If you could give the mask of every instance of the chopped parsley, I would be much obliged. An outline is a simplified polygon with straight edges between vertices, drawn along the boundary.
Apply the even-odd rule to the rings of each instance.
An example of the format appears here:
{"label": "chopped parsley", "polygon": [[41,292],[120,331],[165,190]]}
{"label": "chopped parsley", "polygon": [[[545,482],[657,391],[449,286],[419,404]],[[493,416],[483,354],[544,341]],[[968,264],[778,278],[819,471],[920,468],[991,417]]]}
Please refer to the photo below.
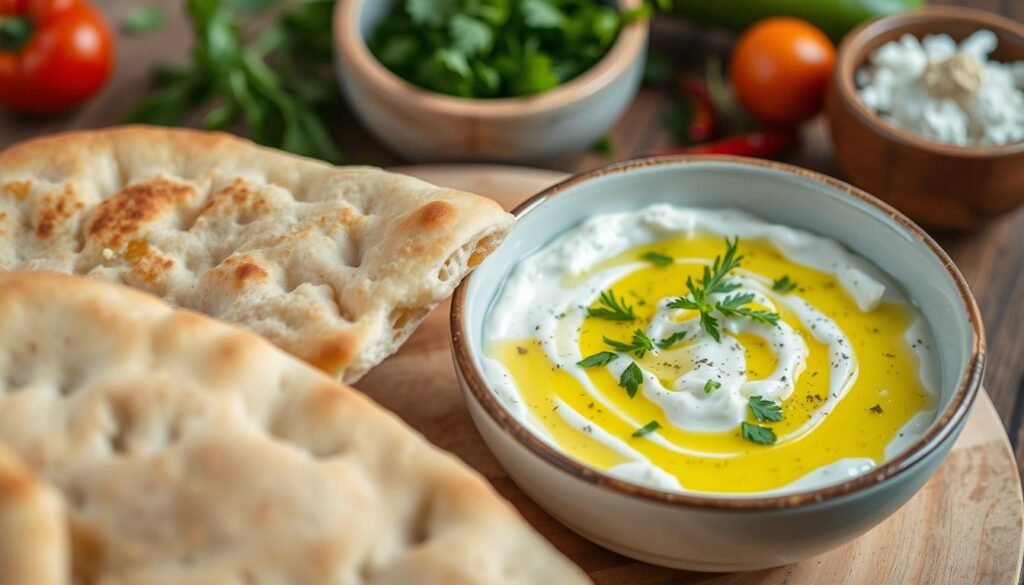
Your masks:
{"label": "chopped parsley", "polygon": [[642,427],[641,427],[632,433],[632,437],[642,437],[660,428],[660,423],[653,420]]}
{"label": "chopped parsley", "polygon": [[577,362],[577,365],[586,368],[605,365],[616,359],[619,355],[613,352],[603,351],[587,357]]}
{"label": "chopped parsley", "polygon": [[770,324],[775,326],[780,316],[776,313],[752,309],[745,306],[754,300],[754,295],[750,293],[731,295],[713,305],[709,297],[714,294],[727,294],[739,288],[739,283],[723,282],[729,272],[740,266],[743,256],[737,256],[739,237],[730,240],[725,238],[726,248],[725,254],[715,258],[710,268],[705,265],[699,285],[694,283],[692,277],[687,277],[686,283],[689,294],[672,300],[668,306],[674,309],[697,310],[700,314],[700,327],[717,341],[721,341],[718,319],[712,314],[716,309],[722,316],[739,316]]}
{"label": "chopped parsley", "polygon": [[781,278],[777,279],[773,282],[772,289],[777,292],[785,293],[789,293],[797,288],[797,284],[789,279],[788,275],[783,275]]}
{"label": "chopped parsley", "polygon": [[710,394],[721,387],[721,383],[712,379],[708,379],[704,386],[704,391],[706,394]]}
{"label": "chopped parsley", "polygon": [[675,261],[670,257],[653,251],[643,254],[641,258],[657,266],[662,267],[672,264]]}
{"label": "chopped parsley", "polygon": [[773,430],[767,427],[757,425],[745,422],[741,423],[741,433],[743,438],[749,441],[765,445],[771,445],[775,443],[777,438]]}
{"label": "chopped parsley", "polygon": [[643,380],[643,376],[642,372],[637,364],[633,362],[622,373],[619,380],[619,386],[625,388],[630,399],[635,397],[638,389]]}
{"label": "chopped parsley", "polygon": [[624,297],[620,297],[616,298],[612,290],[610,289],[601,293],[598,302],[599,308],[588,308],[588,315],[592,317],[608,320],[619,321],[632,321],[636,319],[633,307],[625,303]]}
{"label": "chopped parsley", "polygon": [[624,353],[632,353],[638,358],[643,358],[648,351],[653,351],[654,347],[653,341],[650,338],[642,329],[635,330],[631,343],[627,343],[611,339],[607,337],[603,338],[604,342],[617,351]]}
{"label": "chopped parsley", "polygon": [[762,398],[761,396],[751,396],[748,400],[748,405],[755,418],[759,421],[764,422],[777,422],[783,420],[781,408],[776,402]]}
{"label": "chopped parsley", "polygon": [[675,333],[674,333],[669,336],[658,341],[656,344],[658,348],[664,350],[669,348],[681,341],[686,337],[686,331],[680,331]]}

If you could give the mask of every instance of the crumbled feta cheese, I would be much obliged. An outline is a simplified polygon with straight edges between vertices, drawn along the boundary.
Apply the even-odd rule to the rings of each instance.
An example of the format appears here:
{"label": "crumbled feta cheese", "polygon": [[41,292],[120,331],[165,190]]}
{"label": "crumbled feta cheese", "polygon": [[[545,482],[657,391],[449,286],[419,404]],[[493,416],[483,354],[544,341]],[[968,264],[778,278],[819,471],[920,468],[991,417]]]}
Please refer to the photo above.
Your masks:
{"label": "crumbled feta cheese", "polygon": [[890,123],[930,139],[961,146],[982,145],[999,145],[1024,140],[1024,61],[1001,63],[987,60],[999,40],[990,30],[978,30],[958,44],[948,35],[927,35],[920,41],[912,35],[906,35],[875,50],[869,58],[869,63],[856,73],[857,93],[864,105]]}
{"label": "crumbled feta cheese", "polygon": [[109,261],[110,260],[114,259],[115,255],[113,251],[109,248],[104,248],[102,251],[102,255],[104,259]]}

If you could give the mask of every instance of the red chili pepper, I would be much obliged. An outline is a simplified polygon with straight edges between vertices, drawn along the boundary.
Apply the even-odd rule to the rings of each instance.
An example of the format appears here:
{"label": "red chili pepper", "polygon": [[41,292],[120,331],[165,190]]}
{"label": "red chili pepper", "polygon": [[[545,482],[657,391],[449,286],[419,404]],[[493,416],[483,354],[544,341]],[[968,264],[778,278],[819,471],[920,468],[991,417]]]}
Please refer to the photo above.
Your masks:
{"label": "red chili pepper", "polygon": [[799,141],[796,129],[786,129],[767,129],[689,147],[665,149],[652,152],[649,156],[681,155],[688,154],[720,154],[761,158],[769,158],[798,147]]}
{"label": "red chili pepper", "polygon": [[700,143],[709,140],[714,134],[717,129],[717,115],[706,85],[701,81],[691,77],[679,76],[676,83],[677,91],[689,100],[692,117],[686,129],[687,137],[692,143]]}

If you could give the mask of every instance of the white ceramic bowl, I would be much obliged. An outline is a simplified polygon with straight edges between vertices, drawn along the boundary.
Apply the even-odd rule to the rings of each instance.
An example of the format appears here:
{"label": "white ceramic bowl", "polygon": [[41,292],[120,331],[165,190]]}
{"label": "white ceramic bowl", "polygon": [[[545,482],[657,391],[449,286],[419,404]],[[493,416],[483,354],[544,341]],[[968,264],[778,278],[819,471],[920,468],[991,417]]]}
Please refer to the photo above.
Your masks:
{"label": "white ceramic bowl", "polygon": [[[483,438],[520,487],[552,515],[583,536],[632,558],[672,567],[704,571],[754,570],[795,562],[843,544],[872,528],[903,505],[932,475],[961,431],[979,388],[984,366],[984,337],[978,308],[961,274],[934,241],[899,212],[867,194],[837,180],[788,165],[730,157],[667,157],[616,164],[569,179],[536,196],[518,209],[519,223],[504,243],[456,290],[452,312],[453,356],[469,409]],[[730,207],[746,210],[772,222],[793,226],[831,237],[874,262],[901,284],[935,333],[942,380],[937,419],[916,443],[892,460],[846,482],[788,495],[736,497],[672,493],[626,482],[585,465],[546,445],[505,410],[488,387],[480,363],[481,334],[487,311],[506,277],[516,264],[563,231],[596,214],[634,209],[659,202],[702,207]]]}
{"label": "white ceramic bowl", "polygon": [[[648,23],[638,22],[625,26],[605,56],[589,70],[560,87],[532,96],[502,99],[467,99],[449,96],[417,87],[395,75],[378,61],[369,50],[365,40],[392,8],[395,0],[341,0],[337,5],[334,16],[334,31],[336,62],[341,88],[351,107],[367,128],[380,140],[402,156],[412,161],[483,160],[511,162],[534,161],[586,149],[603,136],[631,102],[641,80],[647,45]],[[636,8],[644,0],[616,0],[621,8]]]}

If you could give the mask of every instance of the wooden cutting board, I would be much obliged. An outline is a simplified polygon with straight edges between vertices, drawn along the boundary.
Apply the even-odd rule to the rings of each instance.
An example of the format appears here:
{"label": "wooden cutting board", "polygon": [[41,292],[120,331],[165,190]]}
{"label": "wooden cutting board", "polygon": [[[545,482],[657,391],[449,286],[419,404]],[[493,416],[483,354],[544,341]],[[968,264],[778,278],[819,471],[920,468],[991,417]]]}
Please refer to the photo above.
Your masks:
{"label": "wooden cutting board", "polygon": [[[387,408],[391,409],[435,444],[452,452],[483,474],[521,512],[532,525],[589,574],[596,583],[640,585],[670,584],[735,585],[885,585],[910,584],[933,585],[1015,585],[1019,582],[1024,545],[1021,482],[1005,431],[987,394],[980,395],[967,426],[938,472],[902,510],[860,539],[828,553],[794,565],[750,573],[707,574],[678,571],[637,562],[597,546],[571,532],[540,509],[515,486],[485,446],[470,419],[459,390],[449,351],[448,303],[437,308],[397,354],[375,369],[356,385]],[[436,183],[488,195],[508,208],[564,177],[561,173],[527,168],[468,165],[447,165],[398,169]]]}

